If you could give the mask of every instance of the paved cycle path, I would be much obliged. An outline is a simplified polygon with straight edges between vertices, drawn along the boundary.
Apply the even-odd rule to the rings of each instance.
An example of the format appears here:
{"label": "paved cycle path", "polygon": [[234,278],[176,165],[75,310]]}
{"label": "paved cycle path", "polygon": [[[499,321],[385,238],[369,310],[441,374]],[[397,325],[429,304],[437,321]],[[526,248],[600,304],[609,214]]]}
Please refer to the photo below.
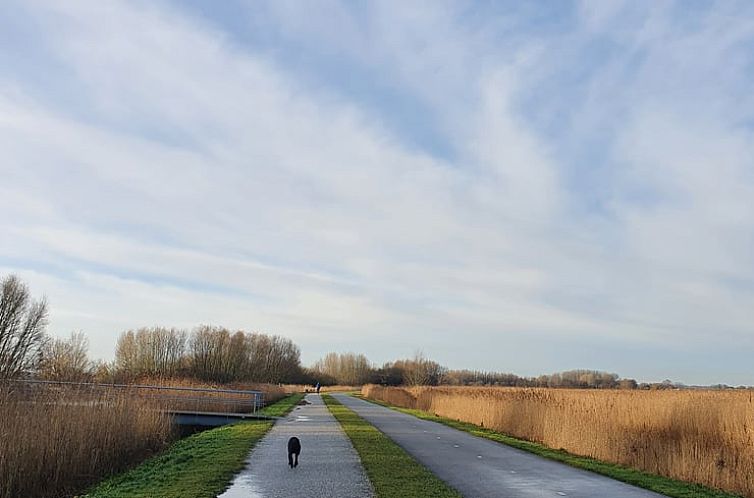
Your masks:
{"label": "paved cycle path", "polygon": [[[246,468],[236,477],[228,490],[220,496],[224,498],[290,498],[294,497],[309,498],[372,498],[374,494],[370,483],[364,472],[357,454],[337,421],[329,412],[319,395],[309,394],[304,398],[309,404],[297,406],[289,415],[278,421],[270,431],[255,447],[249,455]],[[302,448],[297,469],[290,469],[287,463],[287,442],[292,435],[300,439]]]}
{"label": "paved cycle path", "polygon": [[482,438],[476,437],[462,431],[434,422],[422,420],[357,398],[341,394],[334,394],[336,398],[385,434],[444,481],[468,498],[556,498],[564,496],[583,498],[655,498],[663,496],[596,474],[578,469]]}

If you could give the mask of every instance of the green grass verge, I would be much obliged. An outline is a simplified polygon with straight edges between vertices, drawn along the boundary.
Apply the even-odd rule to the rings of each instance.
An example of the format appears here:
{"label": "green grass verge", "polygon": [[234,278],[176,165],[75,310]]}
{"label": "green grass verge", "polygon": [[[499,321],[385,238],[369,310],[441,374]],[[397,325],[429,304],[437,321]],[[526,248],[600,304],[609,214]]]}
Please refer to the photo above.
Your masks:
{"label": "green grass verge", "polygon": [[330,395],[322,395],[328,408],[342,426],[360,457],[363,466],[375,490],[377,498],[460,498],[461,495],[438,478],[425,467],[415,460],[389,438],[351,410],[343,405]]}
{"label": "green grass verge", "polygon": [[556,450],[537,443],[515,438],[509,435],[480,427],[473,424],[438,416],[428,412],[394,406],[381,401],[364,397],[359,394],[355,396],[368,401],[425,420],[434,421],[471,434],[491,440],[578,468],[594,472],[633,485],[675,498],[741,498],[740,496],[700,485],[677,480],[590,458],[571,454],[563,450]]}
{"label": "green grass verge", "polygon": [[304,397],[304,393],[294,393],[260,410],[259,413],[262,415],[277,417],[283,416],[290,412]]}
{"label": "green grass verge", "polygon": [[[95,486],[85,496],[89,498],[213,498],[226,489],[234,475],[242,469],[249,451],[272,427],[273,421],[247,421],[203,431],[177,441],[168,450],[148,460],[131,470],[108,479]],[[289,412],[302,398],[303,394],[293,394],[261,410],[261,414],[272,416],[281,416]]]}

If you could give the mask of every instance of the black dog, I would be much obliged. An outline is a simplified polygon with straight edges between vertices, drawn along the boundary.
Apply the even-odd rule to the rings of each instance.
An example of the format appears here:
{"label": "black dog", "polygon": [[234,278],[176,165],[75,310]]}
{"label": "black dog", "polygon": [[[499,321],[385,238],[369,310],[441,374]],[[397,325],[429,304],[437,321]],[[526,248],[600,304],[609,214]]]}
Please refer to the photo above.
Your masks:
{"label": "black dog", "polygon": [[[301,445],[299,439],[296,437],[291,437],[288,442],[288,462],[290,467],[293,468],[298,465],[298,458],[301,451]],[[295,455],[295,460],[293,459]]]}

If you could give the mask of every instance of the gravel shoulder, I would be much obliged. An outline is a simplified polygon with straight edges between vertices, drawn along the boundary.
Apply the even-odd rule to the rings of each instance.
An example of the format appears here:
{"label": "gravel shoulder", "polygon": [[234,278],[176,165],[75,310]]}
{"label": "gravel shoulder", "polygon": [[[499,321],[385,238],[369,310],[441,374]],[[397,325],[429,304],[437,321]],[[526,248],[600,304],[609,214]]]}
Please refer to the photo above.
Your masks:
{"label": "gravel shoulder", "polygon": [[465,496],[477,498],[494,497],[519,498],[543,498],[569,496],[583,498],[659,498],[663,496],[603,476],[575,468],[488,440],[480,438],[438,423],[419,419],[363,400],[340,394],[333,396],[392,439],[408,453]]}
{"label": "gravel shoulder", "polygon": [[[297,496],[315,498],[325,497],[372,498],[374,494],[370,483],[364,472],[357,454],[337,421],[329,412],[319,395],[311,394],[305,397],[306,405],[300,405],[284,418],[278,421],[272,429],[256,446],[249,455],[247,466],[234,480],[229,489],[220,496],[224,498],[284,498]],[[287,441],[293,435],[300,439],[302,448],[298,468],[290,469],[287,464]]]}

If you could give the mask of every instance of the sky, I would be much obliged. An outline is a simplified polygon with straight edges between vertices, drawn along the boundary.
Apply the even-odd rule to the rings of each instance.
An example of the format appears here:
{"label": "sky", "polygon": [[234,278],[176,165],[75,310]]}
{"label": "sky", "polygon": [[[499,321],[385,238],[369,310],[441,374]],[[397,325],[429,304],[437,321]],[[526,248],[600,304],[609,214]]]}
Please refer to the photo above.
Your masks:
{"label": "sky", "polygon": [[86,332],[94,358],[112,359],[117,335],[128,329],[158,325],[191,328],[202,323],[282,335],[298,343],[305,365],[331,351],[364,353],[377,364],[420,351],[448,367],[493,370],[533,375],[577,368],[600,369],[647,381],[670,379],[691,384],[754,384],[754,15],[754,3],[730,1],[455,2],[451,1],[85,1],[55,2],[11,0],[0,6],[0,275],[16,274],[49,303],[51,335]]}

